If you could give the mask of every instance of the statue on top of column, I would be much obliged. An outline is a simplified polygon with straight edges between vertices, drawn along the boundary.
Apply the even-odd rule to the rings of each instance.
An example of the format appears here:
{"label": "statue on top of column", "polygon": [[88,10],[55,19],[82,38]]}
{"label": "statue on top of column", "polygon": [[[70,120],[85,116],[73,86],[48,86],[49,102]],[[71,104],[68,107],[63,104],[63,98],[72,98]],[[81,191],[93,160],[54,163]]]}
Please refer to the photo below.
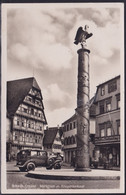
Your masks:
{"label": "statue on top of column", "polygon": [[92,33],[88,33],[88,30],[89,26],[87,25],[85,25],[84,31],[82,27],[79,27],[76,34],[74,44],[78,45],[78,43],[81,43],[82,48],[83,48],[86,42],[86,39],[90,38],[93,34]]}

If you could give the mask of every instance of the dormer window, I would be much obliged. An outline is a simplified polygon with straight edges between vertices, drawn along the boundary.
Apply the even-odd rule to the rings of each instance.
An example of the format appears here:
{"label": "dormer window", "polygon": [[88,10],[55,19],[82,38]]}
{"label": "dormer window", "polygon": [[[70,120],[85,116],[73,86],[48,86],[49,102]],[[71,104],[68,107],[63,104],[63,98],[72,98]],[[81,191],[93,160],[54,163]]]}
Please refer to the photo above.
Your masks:
{"label": "dormer window", "polygon": [[105,86],[102,86],[101,89],[101,96],[105,95]]}
{"label": "dormer window", "polygon": [[109,81],[108,88],[108,93],[110,93],[116,91],[117,87],[117,81],[115,80],[110,82]]}
{"label": "dormer window", "polygon": [[72,130],[72,123],[70,123],[70,130]]}

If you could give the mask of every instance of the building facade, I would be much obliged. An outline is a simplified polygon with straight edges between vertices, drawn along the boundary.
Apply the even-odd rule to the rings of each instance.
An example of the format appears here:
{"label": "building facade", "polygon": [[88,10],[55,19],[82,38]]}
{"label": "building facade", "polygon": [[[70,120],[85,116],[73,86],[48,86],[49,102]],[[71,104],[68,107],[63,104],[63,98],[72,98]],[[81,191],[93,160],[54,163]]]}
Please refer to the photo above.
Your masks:
{"label": "building facade", "polygon": [[[64,155],[64,162],[69,163],[71,163],[72,159],[76,156],[77,144],[77,117],[76,112],[74,115],[63,123],[62,122],[63,128],[64,145],[63,147]],[[95,105],[93,103],[94,99],[93,97],[90,101],[90,132],[89,149],[91,159],[94,154],[94,142],[95,126]]]}
{"label": "building facade", "polygon": [[120,76],[118,76],[114,78],[103,83],[98,86],[97,85],[97,90],[95,99],[96,111],[96,124],[95,145],[95,153],[96,157],[100,159],[102,165],[103,158],[105,157],[107,162],[112,162],[110,163],[114,166],[120,166]]}
{"label": "building facade", "polygon": [[43,143],[43,141],[44,127],[47,123],[44,111],[43,100],[40,87],[38,85],[34,77],[23,79],[18,80],[10,81],[7,82],[7,134],[6,132],[7,138],[7,159],[8,161],[16,157],[17,152],[22,149],[34,148],[38,148],[42,149]]}
{"label": "building facade", "polygon": [[56,153],[54,154],[58,153],[62,154],[62,145],[60,136],[59,132],[59,128],[57,127],[54,127],[50,128],[44,131],[44,137],[43,142],[44,150],[48,151],[50,154],[52,153]]}

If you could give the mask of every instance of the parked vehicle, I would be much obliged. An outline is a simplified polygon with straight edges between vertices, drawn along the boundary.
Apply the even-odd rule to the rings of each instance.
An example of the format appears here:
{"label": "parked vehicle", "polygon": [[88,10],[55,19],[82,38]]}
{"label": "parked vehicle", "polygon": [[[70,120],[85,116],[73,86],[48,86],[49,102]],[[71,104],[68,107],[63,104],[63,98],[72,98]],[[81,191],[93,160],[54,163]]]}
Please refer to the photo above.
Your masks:
{"label": "parked vehicle", "polygon": [[36,168],[34,167],[42,166],[46,166],[48,161],[48,155],[46,151],[40,150],[39,149],[35,150],[31,150],[27,149],[28,150],[21,150],[17,155],[17,166],[19,167],[20,171],[25,171],[33,170]]}
{"label": "parked vehicle", "polygon": [[63,161],[63,157],[58,153],[56,156],[55,154],[51,155],[48,159],[48,163],[49,162],[46,168],[49,169],[53,169],[51,168],[57,169],[61,169],[61,165]]}
{"label": "parked vehicle", "polygon": [[19,167],[20,171],[26,171],[35,170],[35,168],[40,166],[41,167],[46,167],[48,169],[52,169],[52,168],[56,169],[61,168],[61,162],[62,162],[61,158],[59,159],[58,155],[54,155],[48,156],[48,155],[47,151],[36,149],[27,149],[25,150],[21,150],[17,155],[17,166]]}

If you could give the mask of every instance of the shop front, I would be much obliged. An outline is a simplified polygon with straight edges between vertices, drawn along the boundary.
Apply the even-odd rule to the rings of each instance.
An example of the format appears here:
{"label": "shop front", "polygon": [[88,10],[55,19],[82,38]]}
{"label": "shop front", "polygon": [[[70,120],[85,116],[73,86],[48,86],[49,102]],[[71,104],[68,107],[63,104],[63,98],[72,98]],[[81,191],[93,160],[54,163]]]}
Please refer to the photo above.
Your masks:
{"label": "shop front", "polygon": [[102,166],[105,162],[109,164],[110,167],[120,167],[120,144],[108,144],[104,145],[99,145],[99,146],[97,145],[95,149],[95,156],[98,160],[99,158],[99,165],[101,165]]}

